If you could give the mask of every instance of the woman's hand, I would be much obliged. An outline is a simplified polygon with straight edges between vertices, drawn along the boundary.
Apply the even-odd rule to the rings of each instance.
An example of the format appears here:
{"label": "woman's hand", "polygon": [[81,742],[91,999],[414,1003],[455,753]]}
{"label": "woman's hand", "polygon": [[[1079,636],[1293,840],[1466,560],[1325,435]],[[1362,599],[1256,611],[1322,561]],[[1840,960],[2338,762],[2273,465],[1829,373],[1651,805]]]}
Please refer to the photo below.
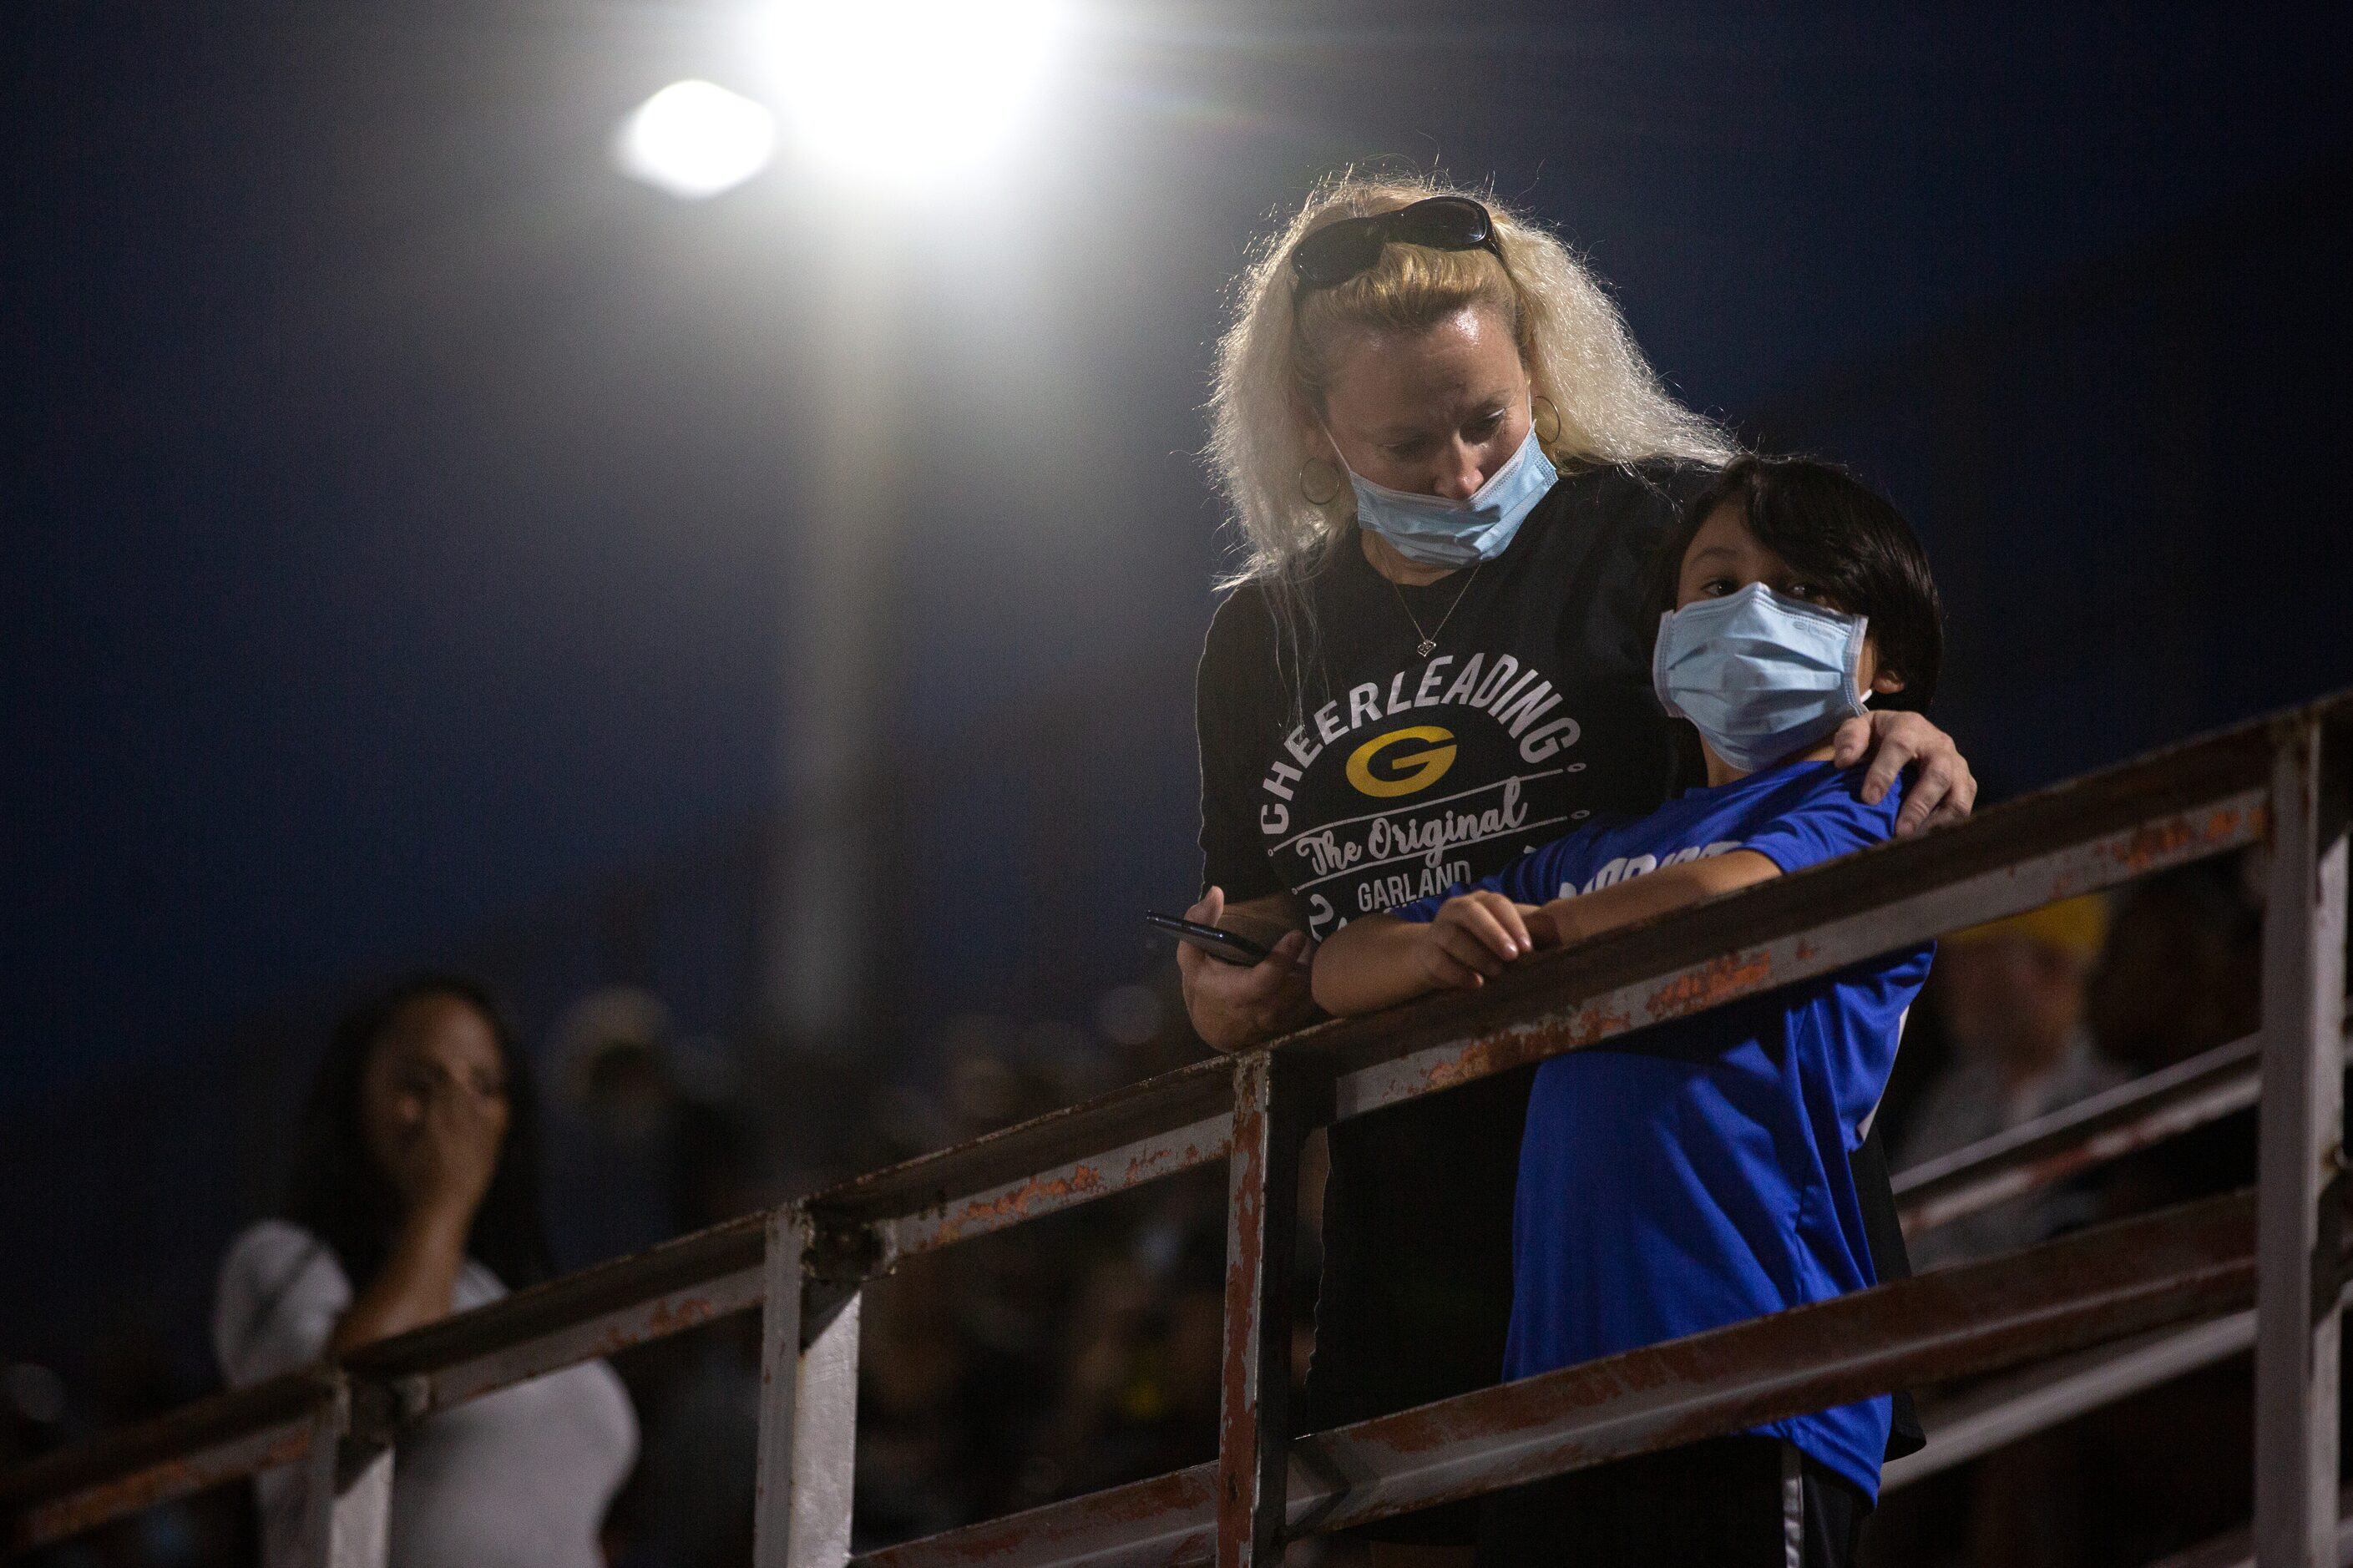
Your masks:
{"label": "woman's hand", "polygon": [[1422,978],[1439,988],[1476,989],[1540,945],[1552,945],[1551,926],[1535,906],[1518,904],[1498,892],[1476,890],[1446,900],[1431,921],[1418,928],[1419,939],[1414,948],[1415,963]]}
{"label": "woman's hand", "polygon": [[330,1354],[339,1354],[448,1315],[474,1217],[493,1177],[510,1118],[507,1100],[436,1069],[403,1091],[414,1103],[403,1135],[383,1162],[405,1207],[383,1267],[358,1292],[330,1339]]}
{"label": "woman's hand", "polygon": [[[1177,959],[1187,1010],[1198,1035],[1213,1048],[1230,1053],[1304,1026],[1315,1012],[1304,961],[1311,945],[1304,931],[1292,930],[1272,943],[1269,958],[1248,967],[1217,959],[1188,942],[1178,943]],[[1221,888],[1210,887],[1204,898],[1185,912],[1187,921],[1215,926],[1227,910]]]}
{"label": "woman's hand", "polygon": [[402,1142],[392,1152],[389,1173],[408,1212],[459,1220],[461,1235],[483,1199],[494,1173],[510,1118],[505,1098],[483,1091],[444,1072],[435,1072],[417,1088],[417,1110]]}
{"label": "woman's hand", "polygon": [[1914,711],[1881,711],[1846,721],[1836,732],[1832,761],[1844,768],[1868,755],[1873,759],[1861,793],[1865,803],[1877,804],[1906,767],[1916,763],[1920,771],[1907,794],[1894,830],[1901,837],[1922,828],[1950,826],[1968,818],[1973,807],[1978,784],[1950,736]]}

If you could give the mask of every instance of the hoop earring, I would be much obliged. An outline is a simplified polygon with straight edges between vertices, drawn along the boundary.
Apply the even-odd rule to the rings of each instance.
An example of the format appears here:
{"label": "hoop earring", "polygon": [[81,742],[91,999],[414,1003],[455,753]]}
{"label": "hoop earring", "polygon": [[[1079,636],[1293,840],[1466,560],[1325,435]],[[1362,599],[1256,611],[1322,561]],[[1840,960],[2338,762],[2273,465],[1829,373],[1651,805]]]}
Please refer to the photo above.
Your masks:
{"label": "hoop earring", "polygon": [[[1556,406],[1547,398],[1539,395],[1532,398],[1531,414],[1532,426],[1540,443],[1548,449],[1558,447],[1561,431],[1561,418]],[[1542,413],[1550,413],[1551,427],[1547,433],[1541,416]]]}
{"label": "hoop earring", "polygon": [[[1302,463],[1298,478],[1299,491],[1311,506],[1320,507],[1328,505],[1337,499],[1345,486],[1343,476],[1333,464],[1320,458],[1312,457]],[[1318,495],[1311,485],[1311,471],[1319,468],[1330,478],[1324,494]]]}

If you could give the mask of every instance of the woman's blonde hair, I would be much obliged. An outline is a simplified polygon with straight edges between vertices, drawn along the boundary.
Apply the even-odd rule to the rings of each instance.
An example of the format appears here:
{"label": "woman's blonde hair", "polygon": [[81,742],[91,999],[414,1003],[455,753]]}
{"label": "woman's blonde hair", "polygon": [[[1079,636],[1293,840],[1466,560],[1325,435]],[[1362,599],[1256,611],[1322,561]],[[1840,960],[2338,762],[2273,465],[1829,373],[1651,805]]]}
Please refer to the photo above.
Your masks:
{"label": "woman's blonde hair", "polygon": [[[1562,469],[1671,458],[1720,466],[1737,449],[1720,426],[1675,402],[1643,358],[1603,287],[1558,237],[1482,195],[1457,190],[1430,176],[1373,177],[1348,169],[1321,181],[1296,216],[1260,242],[1236,287],[1233,320],[1218,347],[1208,458],[1242,539],[1244,556],[1225,586],[1256,581],[1273,592],[1278,617],[1289,623],[1304,613],[1303,585],[1353,514],[1353,496],[1344,482],[1324,505],[1310,500],[1302,472],[1318,450],[1309,438],[1337,346],[1355,331],[1424,330],[1473,304],[1491,304],[1510,322],[1536,395],[1557,413],[1557,430],[1539,429],[1549,454]],[[1393,210],[1435,195],[1471,195],[1491,212],[1503,259],[1483,248],[1451,251],[1397,242],[1385,246],[1375,267],[1343,284],[1295,293],[1288,258],[1300,239],[1334,221]]]}

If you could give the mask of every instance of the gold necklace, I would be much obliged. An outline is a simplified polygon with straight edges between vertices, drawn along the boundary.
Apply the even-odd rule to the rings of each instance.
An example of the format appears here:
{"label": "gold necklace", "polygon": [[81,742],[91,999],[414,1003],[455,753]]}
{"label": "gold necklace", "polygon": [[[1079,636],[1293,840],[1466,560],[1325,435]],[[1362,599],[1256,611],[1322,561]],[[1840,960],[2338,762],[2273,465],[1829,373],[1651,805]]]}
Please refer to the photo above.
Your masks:
{"label": "gold necklace", "polygon": [[1461,604],[1484,564],[1482,560],[1473,570],[1435,627],[1425,633],[1395,580],[1389,579],[1398,602],[1413,626],[1419,638],[1416,647],[1417,656],[1427,659],[1438,647],[1436,639]]}

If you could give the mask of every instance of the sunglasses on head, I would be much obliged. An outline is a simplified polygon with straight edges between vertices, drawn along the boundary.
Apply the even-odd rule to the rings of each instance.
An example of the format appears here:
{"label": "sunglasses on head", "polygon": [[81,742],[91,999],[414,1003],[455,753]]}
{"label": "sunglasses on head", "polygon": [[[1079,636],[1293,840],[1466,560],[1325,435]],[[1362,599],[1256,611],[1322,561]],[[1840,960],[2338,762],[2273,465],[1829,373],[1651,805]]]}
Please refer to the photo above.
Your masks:
{"label": "sunglasses on head", "polygon": [[1339,220],[1310,234],[1293,247],[1288,262],[1299,286],[1324,289],[1346,281],[1376,266],[1384,247],[1392,242],[1414,244],[1444,250],[1484,248],[1503,259],[1491,215],[1482,204],[1463,196],[1440,196],[1425,199],[1391,212]]}

